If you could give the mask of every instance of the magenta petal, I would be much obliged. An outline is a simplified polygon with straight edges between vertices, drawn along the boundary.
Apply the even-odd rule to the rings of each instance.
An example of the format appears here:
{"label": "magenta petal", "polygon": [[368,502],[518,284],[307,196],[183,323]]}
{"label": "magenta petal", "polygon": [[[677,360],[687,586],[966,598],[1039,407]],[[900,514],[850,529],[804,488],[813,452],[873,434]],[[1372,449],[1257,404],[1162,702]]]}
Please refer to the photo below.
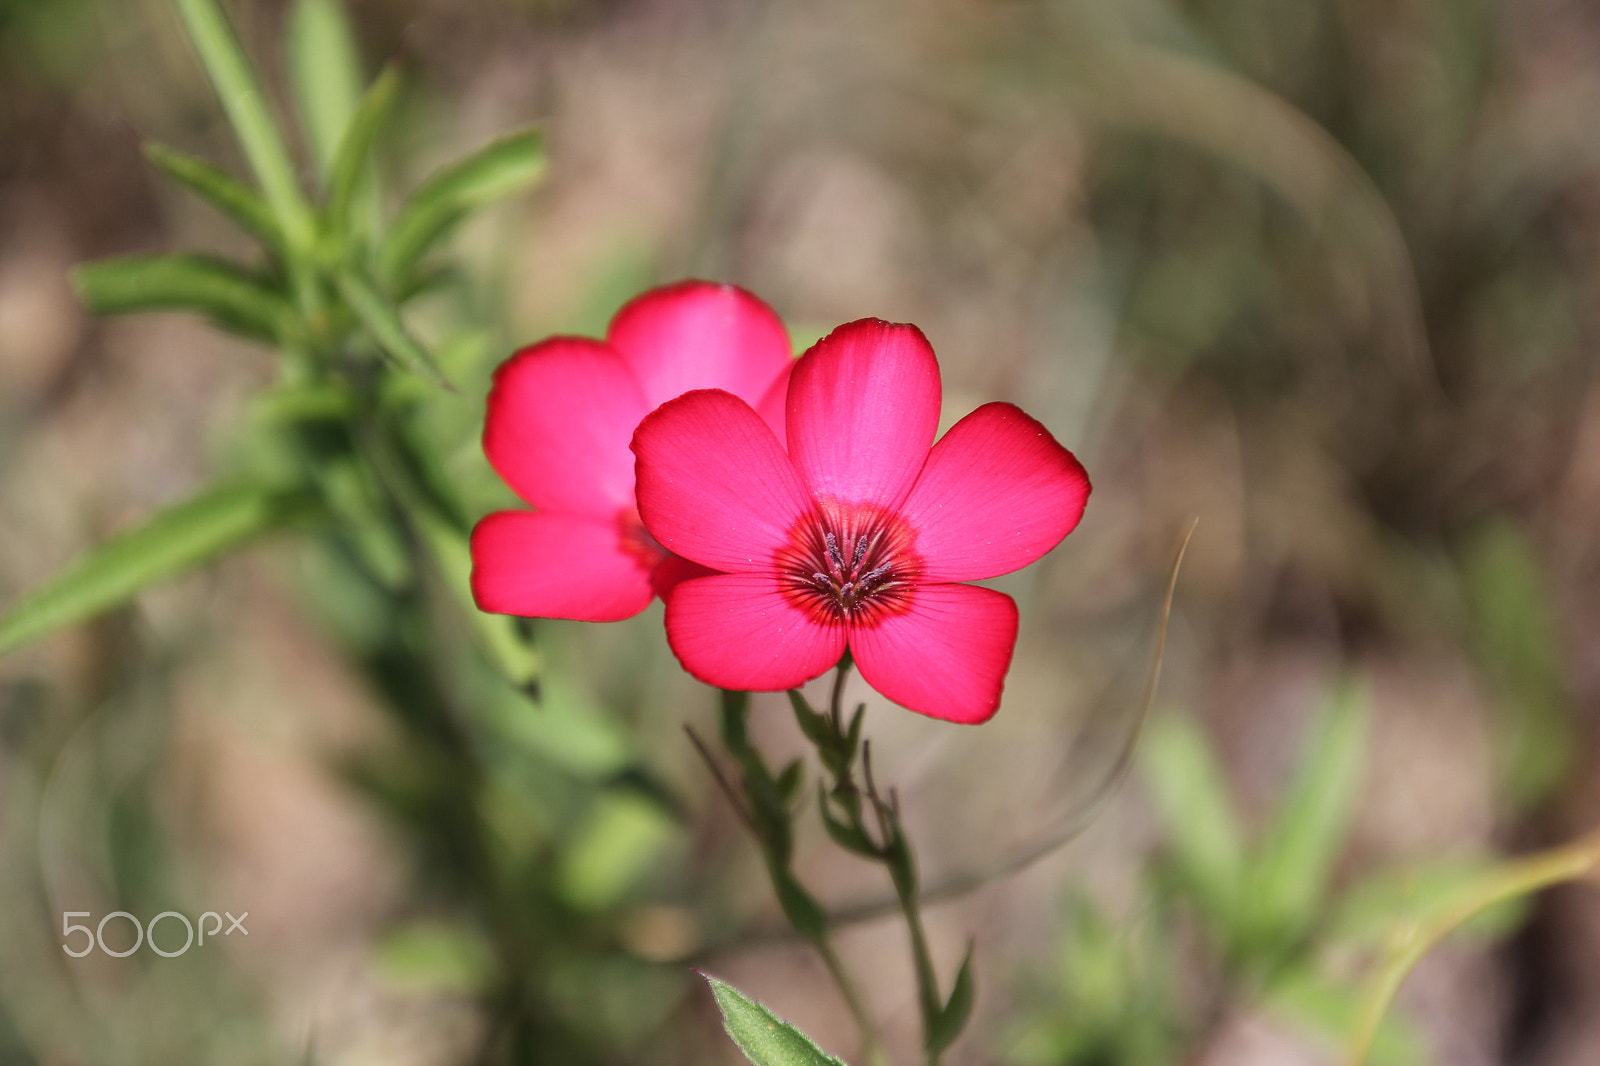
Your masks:
{"label": "magenta petal", "polygon": [[977,409],[954,425],[934,447],[901,513],[915,531],[914,549],[924,562],[924,578],[934,581],[964,581],[992,577],[1026,566],[1050,550],[1079,523],[1091,488],[1083,466],[1038,422],[1010,404],[991,403]]}
{"label": "magenta petal", "polygon": [[775,691],[796,687],[830,669],[840,658],[846,646],[845,630],[839,623],[823,625],[792,605],[780,590],[774,574],[721,574],[687,580],[678,585],[667,601],[665,624],[669,644],[687,671],[706,684],[728,689],[751,691]]}
{"label": "magenta petal", "polygon": [[909,611],[884,618],[873,626],[852,629],[848,642],[863,679],[886,698],[920,714],[964,724],[976,724],[988,720],[996,712],[1019,626],[1016,606],[1008,595],[974,585],[936,584],[917,587]]}
{"label": "magenta petal", "polygon": [[473,530],[470,545],[472,560],[471,588],[480,609],[496,613],[593,621],[617,621],[639,613],[652,599],[651,570],[657,559],[623,543],[620,522],[548,512],[504,511],[488,515]]}
{"label": "magenta petal", "polygon": [[840,326],[803,355],[793,371],[787,402],[788,453],[809,487],[816,494],[852,504],[869,503],[892,509],[901,501],[920,470],[937,431],[941,392],[938,366],[928,341],[916,327],[868,319]]}
{"label": "magenta petal", "polygon": [[792,357],[785,326],[771,308],[752,294],[736,287],[700,281],[686,281],[648,291],[625,305],[612,320],[607,338],[631,366],[653,408],[692,389],[719,388],[755,404]]}
{"label": "magenta petal", "polygon": [[517,352],[496,371],[487,403],[483,448],[492,466],[518,495],[537,508],[607,517],[633,504],[633,460],[628,447],[633,431],[649,409],[634,376],[618,354],[603,343],[585,338],[553,338]]}
{"label": "magenta petal", "polygon": [[779,443],[787,443],[786,418],[787,394],[795,362],[791,361],[769,387],[756,407],[757,412],[773,431]]}
{"label": "magenta petal", "polygon": [[668,550],[716,570],[739,572],[771,570],[777,550],[787,543],[789,532],[810,506],[796,473],[772,431],[746,402],[719,390],[696,390],[663,405],[641,422],[634,437],[639,515],[652,536]]}
{"label": "magenta petal", "polygon": [[654,594],[665,601],[671,594],[677,585],[692,578],[711,575],[717,572],[685,558],[669,553],[663,553],[661,561],[657,564],[652,573],[651,581]]}

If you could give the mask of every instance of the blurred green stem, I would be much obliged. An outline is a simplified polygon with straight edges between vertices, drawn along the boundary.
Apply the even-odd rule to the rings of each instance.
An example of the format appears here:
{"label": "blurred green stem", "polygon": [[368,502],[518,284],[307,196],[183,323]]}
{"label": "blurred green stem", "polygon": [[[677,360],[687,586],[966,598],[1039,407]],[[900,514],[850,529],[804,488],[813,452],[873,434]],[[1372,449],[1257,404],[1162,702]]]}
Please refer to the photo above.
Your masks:
{"label": "blurred green stem", "polygon": [[[927,1066],[937,1066],[965,1017],[955,1019],[954,1033],[944,1021],[947,1008],[940,990],[920,911],[918,877],[911,845],[903,830],[897,796],[891,788],[886,801],[874,780],[869,743],[859,740],[861,706],[847,725],[842,696],[853,660],[847,651],[838,664],[831,690],[827,717],[813,715],[805,732],[817,747],[822,763],[834,778],[832,789],[822,792],[822,816],[836,842],[859,856],[883,864],[890,875],[910,939]],[[856,784],[853,767],[859,749],[864,789]],[[876,841],[863,818],[867,807],[872,811],[877,833]],[[827,807],[831,798],[840,807],[843,818],[837,822]],[[797,715],[804,703],[794,696]],[[809,719],[802,715],[803,728]]]}
{"label": "blurred green stem", "polygon": [[738,789],[725,777],[693,730],[688,733],[733,807],[760,844],[772,887],[789,925],[819,953],[860,1030],[868,1066],[890,1066],[875,1025],[856,984],[834,948],[825,911],[797,880],[792,869],[793,829],[793,806],[780,783],[782,775],[775,777],[748,736],[749,693],[724,690],[721,696],[721,737],[725,748],[741,767],[741,781]]}
{"label": "blurred green stem", "polygon": [[1441,940],[1475,916],[1496,905],[1566,882],[1593,876],[1600,867],[1600,828],[1574,842],[1501,865],[1466,887],[1431,914],[1412,919],[1395,928],[1381,960],[1368,979],[1346,1061],[1347,1066],[1364,1066],[1379,1028],[1401,984],[1418,961]]}

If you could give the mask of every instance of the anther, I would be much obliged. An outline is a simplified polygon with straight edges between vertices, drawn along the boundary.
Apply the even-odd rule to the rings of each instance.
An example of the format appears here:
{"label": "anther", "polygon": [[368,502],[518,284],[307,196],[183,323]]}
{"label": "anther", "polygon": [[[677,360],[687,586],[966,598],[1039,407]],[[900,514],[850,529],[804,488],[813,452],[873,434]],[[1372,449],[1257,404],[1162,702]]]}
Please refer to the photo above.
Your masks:
{"label": "anther", "polygon": [[835,535],[830,531],[825,534],[826,553],[829,561],[836,570],[842,573],[845,566]]}

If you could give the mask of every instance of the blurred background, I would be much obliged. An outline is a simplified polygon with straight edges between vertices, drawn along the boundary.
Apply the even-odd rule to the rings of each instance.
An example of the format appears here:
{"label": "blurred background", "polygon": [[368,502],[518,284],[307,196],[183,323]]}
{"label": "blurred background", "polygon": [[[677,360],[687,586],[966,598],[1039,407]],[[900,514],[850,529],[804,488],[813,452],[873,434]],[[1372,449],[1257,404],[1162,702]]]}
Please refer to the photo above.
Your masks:
{"label": "blurred background", "polygon": [[[509,502],[477,450],[488,371],[515,347],[554,332],[598,333],[623,300],[654,283],[695,275],[746,285],[779,310],[800,350],[835,324],[868,315],[921,325],[944,365],[946,424],[984,401],[1018,401],[1080,455],[1096,486],[1082,527],[1040,564],[996,583],[1022,604],[1022,635],[1000,716],[977,731],[920,719],[860,692],[883,778],[898,785],[930,886],[952,891],[928,916],[944,981],[976,939],[977,1013],[949,1062],[1060,1066],[1332,1063],[1383,922],[1491,857],[1561,842],[1600,822],[1595,736],[1600,681],[1600,14],[1576,0],[1301,0],[760,0],[350,0],[368,76],[393,59],[407,79],[383,161],[397,188],[515,126],[542,128],[551,160],[543,183],[468,225],[450,246],[457,274],[408,319],[445,357],[461,391],[426,401],[420,430],[477,515]],[[340,552],[293,532],[267,537],[120,610],[0,658],[0,1063],[738,1063],[693,965],[724,976],[852,1061],[859,1041],[820,964],[783,936],[757,857],[680,731],[713,723],[714,694],[679,673],[661,637],[659,606],[626,624],[527,626],[528,677],[514,685],[485,663],[459,595],[411,630]],[[139,146],[154,139],[247,173],[213,91],[167,0],[0,0],[0,605],[151,511],[250,461],[273,354],[184,315],[90,318],[68,284],[73,265],[112,254],[196,248],[249,260],[252,248],[210,209],[152,171]],[[1600,1062],[1600,896],[1567,887],[1505,913],[1429,955],[1406,985],[1377,1051],[1383,1063],[1584,1065]],[[815,833],[796,866],[830,906],[864,913],[839,934],[900,1059],[911,1062],[918,1022],[902,928],[869,914],[888,886]],[[62,914],[248,912],[247,929],[172,958],[63,953]],[[1139,713],[1170,560],[1195,515],[1149,732],[1125,788],[1107,790]],[[283,0],[240,0],[225,7],[286,115]],[[803,748],[782,700],[758,699],[755,728],[774,758]],[[443,707],[444,739],[416,726],[419,692]]]}

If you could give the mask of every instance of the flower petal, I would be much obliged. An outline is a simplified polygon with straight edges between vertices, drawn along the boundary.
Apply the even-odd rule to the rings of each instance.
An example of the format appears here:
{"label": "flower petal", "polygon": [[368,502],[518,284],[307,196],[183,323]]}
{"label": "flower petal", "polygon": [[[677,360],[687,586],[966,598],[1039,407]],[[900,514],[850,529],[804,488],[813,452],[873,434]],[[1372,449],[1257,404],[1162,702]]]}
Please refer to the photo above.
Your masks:
{"label": "flower petal", "polygon": [[717,572],[677,555],[663,552],[661,562],[657,564],[652,573],[651,581],[654,594],[665,601],[678,584],[692,578],[711,575]]}
{"label": "flower petal", "polygon": [[649,410],[638,383],[622,358],[607,345],[590,339],[557,337],[518,351],[496,370],[487,405],[483,447],[492,466],[516,493],[535,507],[607,518],[633,503],[633,464],[628,445],[635,427]]}
{"label": "flower petal", "polygon": [[681,582],[667,600],[665,623],[669,645],[689,673],[707,684],[734,690],[774,691],[796,687],[832,668],[844,652],[846,639],[842,624],[822,625],[794,606],[781,592],[774,574],[716,574]]}
{"label": "flower petal", "polygon": [[840,326],[801,357],[793,372],[787,400],[788,453],[813,493],[851,504],[870,503],[893,509],[909,490],[928,453],[937,430],[941,396],[939,371],[932,349],[918,328],[869,319]]}
{"label": "flower petal", "polygon": [[915,532],[914,549],[924,562],[924,578],[933,581],[966,581],[996,576],[1032,563],[1060,542],[1080,521],[1091,486],[1082,465],[1038,422],[1011,404],[993,403],[980,407],[955,424],[934,447],[901,512]]}
{"label": "flower petal", "polygon": [[624,543],[619,522],[550,512],[504,511],[488,515],[474,528],[470,543],[473,564],[471,584],[475,601],[482,610],[531,617],[567,618],[588,621],[615,621],[636,615],[652,600],[651,571],[658,559]]}
{"label": "flower petal", "polygon": [[778,441],[783,444],[787,442],[786,417],[787,393],[795,363],[792,359],[769,387],[756,407],[758,413],[773,431]]}
{"label": "flower petal", "polygon": [[734,286],[691,280],[651,290],[630,301],[612,318],[607,340],[622,354],[637,376],[652,408],[691,389],[720,388],[755,404],[792,357],[786,328],[771,308],[753,294]]}
{"label": "flower petal", "polygon": [[792,466],[770,429],[747,403],[721,390],[696,390],[661,406],[640,424],[634,436],[639,514],[650,533],[668,550],[719,571],[749,572],[773,569],[775,552],[787,542],[788,532],[811,505]]}
{"label": "flower petal", "polygon": [[936,584],[917,587],[909,611],[882,618],[876,625],[851,629],[849,645],[864,680],[888,699],[918,713],[962,724],[979,724],[996,712],[1016,639],[1018,620],[1016,605],[1010,597],[990,589],[964,584]]}

